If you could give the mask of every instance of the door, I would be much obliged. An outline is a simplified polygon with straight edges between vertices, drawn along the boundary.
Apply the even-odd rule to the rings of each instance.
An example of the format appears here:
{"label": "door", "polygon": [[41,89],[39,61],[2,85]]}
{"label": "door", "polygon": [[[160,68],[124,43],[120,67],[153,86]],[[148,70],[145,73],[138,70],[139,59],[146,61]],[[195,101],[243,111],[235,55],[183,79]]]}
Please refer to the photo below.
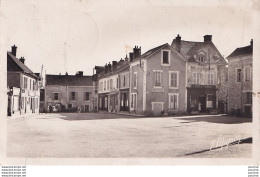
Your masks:
{"label": "door", "polygon": [[161,115],[161,111],[163,111],[163,103],[152,103],[152,108],[154,115]]}
{"label": "door", "polygon": [[85,112],[89,112],[89,105],[85,105]]}
{"label": "door", "polygon": [[198,108],[200,112],[206,112],[206,96],[205,95],[201,95],[199,98],[199,105],[197,105],[201,107],[199,108]]}

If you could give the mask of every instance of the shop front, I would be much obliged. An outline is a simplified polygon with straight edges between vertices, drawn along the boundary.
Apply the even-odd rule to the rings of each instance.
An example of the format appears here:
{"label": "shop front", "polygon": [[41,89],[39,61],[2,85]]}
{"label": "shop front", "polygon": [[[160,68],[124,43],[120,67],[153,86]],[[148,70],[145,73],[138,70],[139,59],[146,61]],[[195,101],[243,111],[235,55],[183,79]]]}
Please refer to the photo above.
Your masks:
{"label": "shop front", "polygon": [[203,113],[207,113],[211,111],[216,109],[216,86],[212,85],[191,85],[191,87],[187,87],[187,109],[188,113],[196,112]]}

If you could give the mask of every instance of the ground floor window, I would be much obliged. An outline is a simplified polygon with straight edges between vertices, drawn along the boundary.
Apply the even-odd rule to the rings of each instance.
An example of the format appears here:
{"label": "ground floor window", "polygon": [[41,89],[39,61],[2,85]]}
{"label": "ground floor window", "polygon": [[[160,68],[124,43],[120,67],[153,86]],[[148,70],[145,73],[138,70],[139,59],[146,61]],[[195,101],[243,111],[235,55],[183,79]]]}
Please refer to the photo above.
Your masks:
{"label": "ground floor window", "polygon": [[178,94],[176,93],[171,93],[173,94],[169,94],[169,109],[172,110],[177,110],[178,108]]}
{"label": "ground floor window", "polygon": [[105,103],[104,107],[107,108],[108,102],[108,97],[105,97]]}
{"label": "ground floor window", "polygon": [[136,108],[137,106],[137,95],[138,94],[135,93],[131,94],[131,106],[132,108]]}
{"label": "ground floor window", "polygon": [[24,97],[21,97],[21,109],[24,109]]}
{"label": "ground floor window", "polygon": [[251,104],[252,102],[252,92],[246,92],[244,93],[245,95],[245,103],[247,104]]}

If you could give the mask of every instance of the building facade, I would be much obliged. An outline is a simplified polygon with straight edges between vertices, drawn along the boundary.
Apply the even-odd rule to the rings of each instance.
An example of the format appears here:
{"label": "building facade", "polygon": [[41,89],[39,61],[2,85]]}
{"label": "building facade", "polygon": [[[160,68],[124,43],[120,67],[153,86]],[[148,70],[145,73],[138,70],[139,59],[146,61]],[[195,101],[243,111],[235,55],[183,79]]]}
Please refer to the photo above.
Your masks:
{"label": "building facade", "polygon": [[184,56],[186,60],[186,78],[187,100],[187,112],[192,113],[205,113],[218,111],[225,112],[225,108],[227,103],[227,86],[225,76],[221,74],[226,71],[226,67],[227,63],[213,43],[211,35],[204,35],[204,42],[200,42],[186,41],[180,39],[182,38],[178,35],[173,41],[171,46],[180,54]]}
{"label": "building facade", "polygon": [[139,57],[133,59],[130,63],[130,111],[137,114],[156,115],[161,115],[163,111],[169,114],[177,114],[185,112],[186,108],[186,89],[186,85],[185,81],[186,75],[186,71],[185,69],[186,65],[185,58],[181,55],[174,49],[167,43],[149,50],[143,54]]}
{"label": "building facade", "polygon": [[21,59],[16,58],[17,49],[18,48],[14,45],[11,52],[7,52],[7,80],[8,92],[7,90],[8,96],[8,105],[7,112],[8,116],[16,115],[20,115],[35,114],[39,113],[40,93],[39,82],[40,78],[34,73],[25,65],[25,61],[24,57],[19,58]]}
{"label": "building facade", "polygon": [[252,43],[248,46],[242,47],[235,50],[227,57],[229,70],[228,71],[228,106],[228,110],[230,114],[242,115],[244,116],[251,117],[252,115],[252,80],[253,82],[252,73],[252,67],[253,45],[253,41],[250,42]]}
{"label": "building facade", "polygon": [[98,74],[98,105],[98,110],[100,111],[117,112],[124,111],[128,112],[129,110],[129,87],[130,83],[129,76],[129,62],[127,56],[124,61],[122,58],[119,62],[115,61],[112,62],[112,66],[110,63],[103,68],[103,71]]}
{"label": "building facade", "polygon": [[83,76],[83,72],[79,71],[76,75],[46,75],[45,86],[45,92],[44,90],[45,98],[45,109],[49,112],[89,112],[95,110],[95,91],[92,76]]}

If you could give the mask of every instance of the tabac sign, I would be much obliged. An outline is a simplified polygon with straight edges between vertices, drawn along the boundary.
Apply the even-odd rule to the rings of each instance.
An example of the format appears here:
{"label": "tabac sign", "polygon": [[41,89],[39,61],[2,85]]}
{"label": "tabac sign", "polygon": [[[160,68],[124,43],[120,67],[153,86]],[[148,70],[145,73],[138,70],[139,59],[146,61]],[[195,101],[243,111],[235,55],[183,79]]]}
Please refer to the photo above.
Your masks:
{"label": "tabac sign", "polygon": [[192,83],[191,88],[205,88],[212,89],[216,89],[216,86],[214,85],[201,85],[193,84]]}

